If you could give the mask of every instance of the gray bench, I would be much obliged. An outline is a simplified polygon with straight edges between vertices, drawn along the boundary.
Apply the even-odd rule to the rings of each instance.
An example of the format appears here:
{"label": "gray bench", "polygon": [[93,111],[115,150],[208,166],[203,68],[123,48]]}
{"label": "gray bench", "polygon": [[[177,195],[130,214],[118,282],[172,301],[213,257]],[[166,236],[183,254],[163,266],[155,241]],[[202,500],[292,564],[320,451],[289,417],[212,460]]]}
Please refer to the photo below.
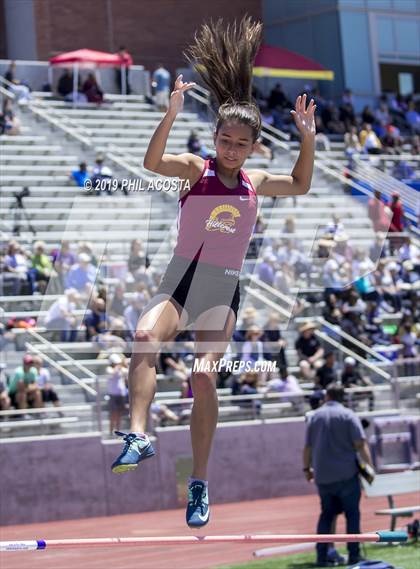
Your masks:
{"label": "gray bench", "polygon": [[387,474],[381,474],[376,476],[372,486],[363,480],[362,481],[367,497],[373,497],[386,496],[390,507],[374,512],[378,515],[386,515],[391,517],[390,526],[390,530],[394,531],[396,527],[396,522],[399,517],[410,517],[415,513],[420,511],[420,505],[414,505],[407,507],[395,507],[394,496],[397,495],[415,492],[419,493],[420,487],[420,471],[407,470],[402,472]]}

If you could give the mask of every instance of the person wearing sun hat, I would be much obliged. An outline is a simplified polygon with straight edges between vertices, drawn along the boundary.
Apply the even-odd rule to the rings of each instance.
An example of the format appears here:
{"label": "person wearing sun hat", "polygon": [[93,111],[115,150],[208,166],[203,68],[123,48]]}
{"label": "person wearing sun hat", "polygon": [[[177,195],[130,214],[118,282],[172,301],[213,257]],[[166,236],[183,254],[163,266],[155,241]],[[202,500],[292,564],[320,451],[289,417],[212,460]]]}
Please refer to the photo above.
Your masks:
{"label": "person wearing sun hat", "polygon": [[311,321],[307,321],[299,329],[299,336],[295,343],[295,347],[298,353],[300,370],[303,378],[307,380],[313,380],[315,373],[315,371],[321,364],[324,353],[324,350],[314,332],[317,327],[315,323]]}

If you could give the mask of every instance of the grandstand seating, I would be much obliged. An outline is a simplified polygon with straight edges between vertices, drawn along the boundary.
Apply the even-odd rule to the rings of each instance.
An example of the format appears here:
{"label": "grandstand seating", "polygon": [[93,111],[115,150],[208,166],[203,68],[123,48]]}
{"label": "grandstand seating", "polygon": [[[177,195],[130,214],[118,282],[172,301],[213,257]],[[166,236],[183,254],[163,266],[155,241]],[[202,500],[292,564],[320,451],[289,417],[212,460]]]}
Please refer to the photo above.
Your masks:
{"label": "grandstand seating", "polygon": [[[168,194],[156,193],[152,201],[144,194],[89,195],[69,182],[68,173],[77,167],[81,154],[91,160],[98,151],[122,159],[123,163],[147,176],[140,166],[152,130],[158,123],[161,114],[139,97],[114,97],[112,102],[99,109],[88,105],[80,108],[35,94],[35,101],[20,115],[24,127],[20,136],[0,136],[3,195],[0,214],[7,219],[3,227],[4,239],[11,233],[11,222],[7,220],[9,209],[15,202],[14,193],[22,186],[28,186],[31,194],[23,200],[32,225],[37,230],[37,238],[46,242],[48,248],[57,247],[63,239],[74,241],[82,239],[92,242],[94,254],[102,255],[109,242],[105,263],[109,267],[127,260],[130,239],[139,238],[145,241],[149,256],[160,264],[169,258],[176,233],[176,200]],[[261,200],[261,212],[268,226],[263,235],[269,238],[280,238],[285,216],[294,215],[296,219],[296,232],[305,250],[311,252],[315,235],[320,235],[335,213],[341,218],[353,246],[367,249],[374,237],[364,200],[344,193],[340,182],[321,170],[316,170],[310,194],[295,199]],[[31,347],[46,355],[81,381],[95,390],[104,386],[103,374],[107,360],[96,359],[97,347],[90,342],[54,343],[56,347],[31,339]],[[47,425],[62,432],[81,432],[95,424],[92,414],[95,397],[52,366],[52,378],[63,405],[81,405],[80,409],[61,420],[33,419],[24,424],[34,432],[44,432]],[[196,113],[184,112],[178,117],[170,136],[167,151],[179,153],[186,150],[186,141],[191,130],[195,129],[206,146],[212,149],[212,129]],[[257,156],[250,158],[245,167],[265,168],[274,173],[289,173],[297,145],[290,143],[291,154],[277,152],[273,161]],[[40,308],[40,298],[35,296],[24,300],[3,297],[7,316],[16,313],[29,315]],[[89,146],[83,149],[68,139],[68,133],[57,129],[52,132],[30,110],[47,112],[55,121],[85,138]],[[333,142],[331,151],[318,151],[317,159],[338,171],[343,166],[341,142]],[[260,416],[266,418],[296,413],[296,408],[289,402],[264,403]],[[255,417],[255,410],[248,411],[231,400],[221,407],[221,420]],[[288,341],[287,356],[291,373],[298,373],[296,351],[293,347],[296,334],[293,329],[282,334]],[[377,390],[376,398],[377,410],[392,408],[391,389]],[[159,395],[179,390],[179,382],[159,374]],[[8,347],[4,358],[11,369],[20,363],[22,353]],[[11,433],[21,432],[22,420],[0,422],[0,431]],[[111,165],[119,177],[132,176],[116,159]],[[23,243],[32,239],[23,222],[20,239]],[[387,440],[385,432],[380,443],[390,449],[396,438]],[[260,303],[260,324],[270,312]],[[395,452],[399,454],[407,439],[400,436]],[[256,259],[248,259],[245,265],[245,270],[253,271]],[[42,302],[52,303],[58,296],[48,294]],[[102,399],[102,420],[106,424],[105,406]],[[312,307],[314,316],[321,313]],[[25,301],[24,311],[19,305]]]}

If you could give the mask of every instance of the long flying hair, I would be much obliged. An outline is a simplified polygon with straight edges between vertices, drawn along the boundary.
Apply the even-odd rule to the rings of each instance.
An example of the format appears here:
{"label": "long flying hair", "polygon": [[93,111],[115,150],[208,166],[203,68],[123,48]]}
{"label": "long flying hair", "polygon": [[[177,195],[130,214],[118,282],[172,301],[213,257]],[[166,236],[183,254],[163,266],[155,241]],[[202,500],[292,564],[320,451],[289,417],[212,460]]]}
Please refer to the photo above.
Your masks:
{"label": "long flying hair", "polygon": [[202,79],[213,95],[218,105],[216,128],[216,133],[224,121],[233,121],[250,126],[253,132],[254,141],[258,138],[261,127],[261,118],[260,113],[252,98],[252,75],[253,63],[261,41],[262,23],[252,22],[250,16],[244,16],[239,24],[235,22],[225,25],[222,19],[203,25],[195,35],[193,44],[186,50],[185,55],[189,62],[193,63]]}

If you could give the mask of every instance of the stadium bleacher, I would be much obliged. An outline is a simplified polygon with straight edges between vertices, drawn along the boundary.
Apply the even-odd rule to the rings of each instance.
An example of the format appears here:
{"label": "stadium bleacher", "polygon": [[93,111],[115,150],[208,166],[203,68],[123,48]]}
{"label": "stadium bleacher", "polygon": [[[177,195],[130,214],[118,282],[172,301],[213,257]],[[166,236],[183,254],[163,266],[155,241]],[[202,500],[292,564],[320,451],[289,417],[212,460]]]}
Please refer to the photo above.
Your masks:
{"label": "stadium bleacher", "polygon": [[[90,242],[92,251],[101,261],[101,282],[109,287],[108,294],[122,281],[126,286],[125,298],[130,301],[137,288],[128,279],[127,262],[130,241],[138,238],[145,243],[154,271],[161,274],[169,258],[176,234],[176,200],[174,195],[156,193],[152,200],[144,194],[89,195],[69,181],[69,174],[83,158],[91,164],[100,152],[119,178],[131,177],[134,172],[147,181],[152,176],[140,166],[151,134],[162,114],[140,96],[113,96],[100,108],[94,105],[75,106],[35,91],[31,103],[18,111],[22,123],[21,134],[13,136],[0,135],[3,198],[0,211],[3,219],[2,239],[4,247],[12,237],[29,249],[34,238],[20,218],[20,235],[13,235],[14,220],[10,219],[10,208],[16,202],[15,193],[25,185],[31,194],[24,199],[25,209],[38,239],[45,242],[47,250],[58,248],[64,239],[74,245],[82,240]],[[316,168],[310,194],[293,199],[261,200],[260,213],[267,227],[254,237],[264,239],[256,255],[249,254],[244,264],[242,290],[243,306],[255,305],[258,313],[257,324],[262,326],[273,311],[273,303],[289,310],[298,289],[308,289],[299,318],[288,328],[283,328],[289,373],[299,376],[299,358],[294,346],[297,335],[296,325],[308,318],[321,318],[326,299],[315,292],[324,290],[322,267],[314,251],[318,240],[324,236],[335,215],[341,221],[351,247],[367,254],[375,236],[366,206],[366,195],[352,195],[343,190],[343,168],[366,185],[381,183],[386,195],[398,187],[405,205],[414,216],[415,205],[405,185],[389,176],[395,157],[384,157],[387,173],[379,172],[376,164],[362,160],[353,171],[348,169],[343,141],[334,140],[330,149],[317,151]],[[0,411],[0,434],[11,436],[39,433],[102,431],[108,433],[108,415],[106,405],[107,352],[91,341],[84,341],[84,328],[78,331],[77,342],[57,342],[42,325],[42,318],[60,294],[47,290],[46,295],[3,296],[3,359],[9,376],[21,362],[23,351],[40,354],[47,363],[62,406],[58,410],[47,408],[26,412]],[[376,414],[393,414],[412,410],[417,403],[409,394],[419,370],[418,359],[411,368],[370,355],[360,358],[360,368],[372,379]],[[246,396],[234,396],[226,388],[220,387],[220,421],[259,420],[299,415],[306,411],[313,385],[301,380],[302,392],[294,403],[294,397],[263,393],[250,397],[245,405]],[[258,272],[262,255],[276,240],[297,240],[310,265],[310,275],[298,275],[286,301],[252,279]],[[167,151],[177,153],[185,151],[190,130],[196,130],[205,146],[212,149],[212,126],[196,113],[187,111],[179,115],[170,134]],[[289,173],[299,147],[295,141],[288,142],[288,152],[284,151],[284,137],[279,135],[279,149],[271,160],[256,154],[247,161],[246,168],[263,168],[273,173]],[[166,405],[188,419],[191,401],[179,398],[183,382],[159,372],[156,403]],[[44,340],[6,324],[14,315],[22,319],[39,316],[37,332]],[[381,454],[385,445],[397,457],[410,443],[410,434],[387,440],[385,433],[381,439]],[[353,345],[345,351],[329,338],[335,335],[328,332],[322,337],[325,348],[338,350],[340,367],[344,358],[357,349]],[[402,313],[379,315],[382,325],[398,324]],[[368,417],[367,399],[353,397],[355,409]],[[292,215],[295,221],[295,234],[284,233],[284,219]],[[363,392],[364,387],[349,389],[350,396]],[[255,293],[245,295],[250,286]],[[261,402],[257,409],[252,400]]]}

